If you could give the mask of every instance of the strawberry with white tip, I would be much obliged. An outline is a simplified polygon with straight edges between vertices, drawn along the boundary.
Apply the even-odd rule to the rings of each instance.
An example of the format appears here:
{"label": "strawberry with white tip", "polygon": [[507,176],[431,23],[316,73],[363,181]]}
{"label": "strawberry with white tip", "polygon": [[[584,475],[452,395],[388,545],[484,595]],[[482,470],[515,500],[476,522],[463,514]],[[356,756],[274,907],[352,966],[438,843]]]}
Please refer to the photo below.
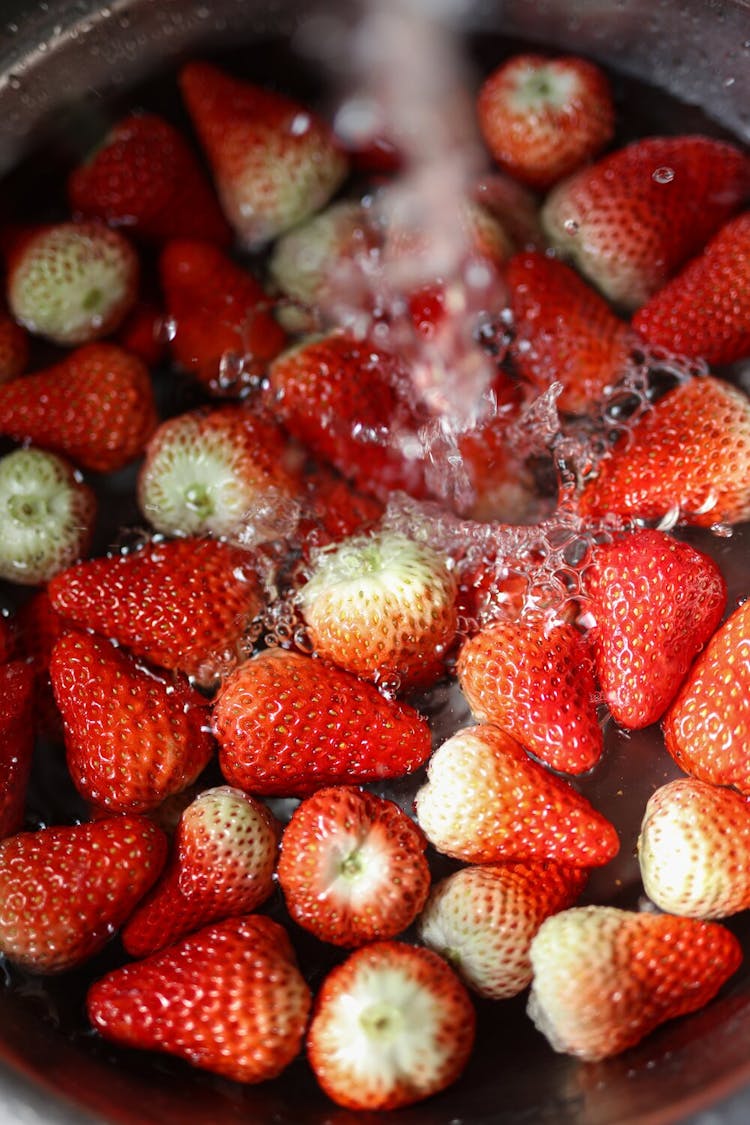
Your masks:
{"label": "strawberry with white tip", "polygon": [[750,866],[746,858],[750,852],[750,804],[746,797],[729,788],[715,786],[693,778],[679,778],[657,789],[647,803],[638,841],[638,856],[645,893],[662,911],[698,918],[722,918],[750,908]]}
{"label": "strawberry with white tip", "polygon": [[475,1013],[467,991],[449,965],[432,951],[397,942],[375,942],[357,951],[329,974],[317,996],[307,1039],[307,1056],[317,1079],[326,1094],[339,1105],[356,1110],[385,1110],[410,1105],[445,1089],[461,1075],[474,1045]]}
{"label": "strawberry with white tip", "polygon": [[76,561],[88,548],[91,539],[96,510],[94,494],[69,464],[55,454],[29,447],[16,450],[0,459],[0,516],[4,530],[0,547],[0,577],[22,585],[40,585]]}
{"label": "strawberry with white tip", "polygon": [[32,333],[64,346],[78,345],[100,339],[116,329],[134,303],[138,288],[139,264],[135,251],[123,235],[98,222],[68,222],[42,227],[21,238],[11,252],[8,265],[7,296],[10,309],[15,319]]}
{"label": "strawberry with white tip", "polygon": [[278,876],[289,913],[296,922],[322,940],[345,947],[362,945],[369,941],[393,938],[407,928],[422,908],[430,886],[430,871],[424,854],[426,843],[423,833],[395,803],[370,793],[345,786],[324,789],[303,801],[295,811],[282,837]]}
{"label": "strawberry with white tip", "polygon": [[555,912],[573,905],[585,884],[587,875],[584,869],[566,867],[547,861],[513,862],[465,867],[444,879],[433,888],[418,922],[419,937],[424,944],[447,959],[470,989],[486,998],[497,1000],[512,997],[525,989],[531,981],[530,944],[543,920]]}
{"label": "strawberry with white tip", "polygon": [[440,676],[444,658],[456,632],[456,577],[448,558],[428,546],[395,532],[385,531],[346,540],[337,547],[320,553],[314,561],[310,578],[297,594],[308,632],[317,654],[366,679],[386,682],[395,678],[401,690],[428,683]]}
{"label": "strawberry with white tip", "polygon": [[742,951],[737,938],[721,925],[667,914],[637,913],[604,906],[587,906],[565,910],[545,920],[531,945],[531,959],[534,976],[527,1010],[531,1018],[556,1051],[570,1054],[586,1061],[597,1061],[617,1054],[634,1045],[665,1021],[697,1010],[709,1002],[742,962]]}

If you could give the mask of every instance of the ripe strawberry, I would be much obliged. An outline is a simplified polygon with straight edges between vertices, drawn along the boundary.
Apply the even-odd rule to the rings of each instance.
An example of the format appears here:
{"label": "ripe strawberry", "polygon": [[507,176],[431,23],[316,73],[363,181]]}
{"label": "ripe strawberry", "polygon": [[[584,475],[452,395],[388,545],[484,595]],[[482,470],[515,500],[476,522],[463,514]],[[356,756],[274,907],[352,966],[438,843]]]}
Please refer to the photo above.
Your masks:
{"label": "ripe strawberry", "polygon": [[308,559],[313,551],[341,541],[349,537],[370,530],[383,514],[383,505],[374,498],[358,492],[343,479],[323,466],[305,473],[303,480],[304,490],[301,497],[302,509],[298,532],[301,539],[303,556]]}
{"label": "ripe strawberry", "polygon": [[183,67],[179,81],[184,100],[209,161],[224,212],[242,245],[254,249],[322,208],[343,181],[347,171],[347,160],[327,125],[311,111],[277,93],[228,76],[209,64],[194,62]]}
{"label": "ripe strawberry", "polygon": [[242,549],[207,538],[188,538],[171,541],[152,541],[136,551],[90,560],[61,573],[49,585],[52,607],[71,620],[129,647],[136,654],[164,668],[182,671],[207,687],[236,663],[243,650],[245,629],[262,608],[262,596],[252,556]]}
{"label": "ripe strawberry", "polygon": [[223,683],[214,706],[214,730],[220,745],[220,765],[227,782],[251,793],[291,796],[307,793],[327,785],[352,784],[400,776],[417,770],[430,754],[430,735],[427,723],[413,708],[385,699],[376,688],[324,662],[293,651],[268,649],[239,666]]}
{"label": "ripe strawberry", "polygon": [[551,243],[560,253],[571,257],[580,271],[610,299],[632,310],[645,303],[739,209],[750,188],[750,159],[730,144],[701,136],[649,137],[620,149],[555,187],[543,207],[542,222]]}
{"label": "ripe strawberry", "polygon": [[155,402],[148,372],[140,360],[112,344],[90,344],[75,350],[58,363],[44,370],[0,386],[0,433],[22,440],[31,441],[68,457],[83,468],[101,472],[108,472],[122,467],[140,455],[157,422]]}
{"label": "ripe strawberry", "polygon": [[750,355],[750,296],[744,281],[750,273],[750,213],[746,212],[725,225],[708,244],[702,254],[692,260],[676,277],[660,290],[638,311],[633,321],[634,327],[651,343],[689,357],[702,357],[710,364],[726,364]]}
{"label": "ripe strawberry", "polygon": [[657,520],[674,513],[684,523],[707,527],[722,523],[735,524],[750,518],[750,399],[742,391],[709,375],[676,386],[635,422],[600,464],[598,475],[587,484],[580,498],[581,513],[596,516],[608,513]]}
{"label": "ripe strawberry", "polygon": [[17,646],[17,621],[11,619],[5,615],[5,611],[0,610],[0,664],[4,664],[12,659],[15,654]]}
{"label": "ripe strawberry", "polygon": [[397,682],[400,690],[432,682],[444,671],[444,659],[456,633],[456,576],[446,556],[401,534],[387,531],[348,539],[334,549],[320,553],[311,566],[310,578],[297,594],[311,643],[318,655],[368,680]]}
{"label": "ripe strawberry", "polygon": [[474,715],[481,720],[499,725],[546,764],[557,770],[574,774],[583,773],[595,765],[603,751],[603,739],[596,712],[596,691],[591,653],[586,639],[571,625],[558,623],[548,628],[542,623],[522,620],[499,622],[483,630],[466,642],[460,652],[457,667],[459,682]]}
{"label": "ripe strawberry", "polygon": [[0,577],[22,585],[40,585],[70,565],[87,551],[91,539],[96,511],[96,502],[92,491],[65,461],[51,453],[29,447],[17,449],[0,459],[0,520],[4,529],[0,545]]}
{"label": "ripe strawberry", "polygon": [[662,911],[699,918],[722,918],[750,907],[750,872],[746,859],[750,845],[750,805],[745,797],[729,788],[721,788],[693,778],[679,778],[657,789],[647,803],[638,841],[638,856],[645,893]]}
{"label": "ripe strawberry", "polygon": [[164,248],[159,262],[160,275],[171,326],[170,347],[173,357],[181,368],[194,374],[201,383],[215,394],[237,394],[265,373],[267,364],[284,348],[286,337],[273,315],[273,302],[251,274],[210,243],[177,239]]}
{"label": "ripe strawberry", "polygon": [[667,749],[682,770],[702,780],[719,785],[733,786],[746,794],[750,794],[750,759],[747,752],[750,741],[750,660],[748,656],[748,639],[750,635],[750,598],[737,608],[710,640],[694,665],[680,692],[665,717],[663,726]]}
{"label": "ripe strawberry", "polygon": [[194,782],[212,757],[213,742],[208,731],[207,700],[182,677],[162,678],[102,638],[78,631],[65,635],[55,644],[50,663],[50,673],[57,704],[63,718],[68,768],[78,791],[87,801],[110,812],[139,812],[154,808]]}
{"label": "ripe strawberry", "polygon": [[248,547],[293,531],[298,513],[295,495],[299,489],[295,475],[284,464],[286,440],[274,422],[237,404],[183,414],[162,423],[150,440],[138,481],[138,502],[143,515],[160,532],[175,535],[216,535]]}
{"label": "ripe strawberry", "polygon": [[26,370],[29,356],[29,343],[27,334],[23,327],[16,323],[4,308],[0,307],[0,384],[16,378]]}
{"label": "ripe strawberry", "polygon": [[17,632],[19,655],[28,661],[33,671],[34,679],[34,725],[41,734],[56,741],[63,742],[62,720],[55,701],[49,674],[49,664],[54,645],[68,627],[64,618],[52,608],[47,589],[43,588],[35,593],[18,611],[14,620]]}
{"label": "ripe strawberry", "polygon": [[420,940],[448,960],[469,988],[486,998],[498,1000],[515,996],[530,984],[532,975],[529,952],[531,942],[544,918],[575,903],[587,879],[584,869],[568,868],[546,861],[534,862],[513,862],[467,867],[449,876],[434,887],[418,922]]}
{"label": "ripe strawberry", "polygon": [[0,839],[18,831],[23,823],[26,792],[30,772],[33,747],[33,717],[32,713],[34,677],[32,667],[20,660],[0,665]]}
{"label": "ripe strawberry", "polygon": [[93,984],[88,993],[87,1008],[91,1022],[104,1038],[124,1046],[165,1052],[187,1060],[190,1064],[243,1083],[256,1083],[275,1077],[298,1055],[310,1006],[310,992],[297,968],[289,939],[282,927],[264,916],[248,915],[209,926],[145,960],[118,968]]}
{"label": "ripe strawberry", "polygon": [[474,1045],[475,1014],[469,995],[452,969],[434,952],[393,941],[376,942],[356,951],[329,973],[317,996],[307,1039],[308,1060],[324,1092],[339,1105],[356,1110],[385,1110],[409,1105],[445,1089],[461,1075]]}
{"label": "ripe strawberry", "polygon": [[210,185],[187,142],[169,122],[154,113],[130,114],[117,122],[87,162],[75,168],[68,179],[68,196],[72,210],[82,217],[100,219],[112,226],[121,226],[145,239],[159,242],[181,237],[204,239],[226,246],[230,240],[230,232]]}
{"label": "ripe strawberry", "polygon": [[611,140],[614,130],[614,109],[608,79],[598,67],[584,59],[572,56],[549,58],[536,54],[520,54],[511,57],[495,69],[485,81],[478,96],[477,109],[480,128],[493,156],[501,166],[521,181],[539,188],[546,188],[577,169],[595,155]]}
{"label": "ripe strawberry", "polygon": [[135,910],[122,932],[123,945],[131,956],[139,958],[156,952],[209,923],[252,911],[271,895],[278,842],[277,825],[270,811],[260,802],[236,789],[224,786],[205,790],[186,807],[178,821],[172,857],[160,880]]}
{"label": "ripe strawberry", "polygon": [[510,351],[517,369],[533,386],[545,391],[553,382],[561,382],[563,389],[557,402],[561,410],[573,414],[589,413],[602,399],[606,390],[616,384],[626,371],[630,351],[638,338],[629,326],[614,315],[604,300],[564,263],[533,251],[515,256],[508,265],[506,274],[515,327]]}
{"label": "ripe strawberry", "polygon": [[322,338],[314,338],[286,351],[272,364],[269,374],[268,404],[286,429],[316,456],[328,462],[360,488],[384,501],[393,489],[402,489],[415,496],[424,495],[424,465],[421,457],[403,451],[392,438],[400,427],[413,427],[413,417],[407,407],[399,401],[393,386],[403,369],[398,359],[380,350],[368,341],[362,342],[345,333],[334,333]]}
{"label": "ripe strawberry", "polygon": [[619,843],[614,827],[566,782],[530,758],[509,734],[495,726],[479,726],[461,730],[446,741],[431,757],[427,782],[416,795],[417,819],[428,838],[439,851],[467,863],[492,863],[505,860],[550,861],[576,867],[592,867],[605,864],[617,854]]}
{"label": "ripe strawberry", "polygon": [[597,677],[614,720],[630,729],[639,729],[657,721],[674,698],[695,657],[718,626],[726,607],[727,589],[719,567],[709,556],[656,530],[641,530],[593,548],[586,557],[583,579],[588,611],[596,618],[592,636]]}
{"label": "ripe strawberry", "polygon": [[630,912],[603,906],[589,906],[562,911],[545,921],[531,945],[531,958],[534,975],[528,1006],[529,1015],[554,1049],[590,1061],[608,1058],[636,1044],[661,1023],[704,1006],[738,967],[743,957],[737,938],[719,924],[672,916]]}
{"label": "ripe strawberry", "polygon": [[77,966],[102,949],[156,879],[166,858],[166,838],[159,828],[143,817],[119,816],[88,823],[23,832],[0,842],[0,898],[4,904],[0,922],[0,950],[10,961],[34,973],[58,973]]}
{"label": "ripe strawberry", "polygon": [[120,234],[97,222],[68,222],[43,226],[33,230],[16,245],[8,259],[7,298],[12,316],[30,332],[64,346],[80,345],[99,339],[115,330],[134,303],[137,291],[139,270],[138,258],[130,243]]}
{"label": "ripe strawberry", "polygon": [[322,940],[344,947],[360,946],[370,941],[395,937],[409,926],[423,906],[430,886],[430,870],[424,854],[426,840],[417,826],[393,802],[364,791],[341,786],[323,789],[302,801],[294,813],[282,836],[278,875],[288,911],[295,922]]}
{"label": "ripe strawberry", "polygon": [[121,324],[115,337],[117,344],[126,351],[136,356],[148,367],[157,367],[164,359],[167,352],[167,326],[164,311],[156,302],[143,298],[139,298]]}

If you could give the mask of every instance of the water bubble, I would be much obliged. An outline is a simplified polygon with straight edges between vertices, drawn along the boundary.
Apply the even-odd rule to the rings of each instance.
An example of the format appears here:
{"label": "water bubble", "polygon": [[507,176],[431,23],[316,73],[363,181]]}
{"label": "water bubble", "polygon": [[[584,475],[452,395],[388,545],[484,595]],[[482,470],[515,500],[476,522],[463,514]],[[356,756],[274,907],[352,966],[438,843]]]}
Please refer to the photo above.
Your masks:
{"label": "water bubble", "polygon": [[675,174],[674,169],[668,166],[662,166],[655,169],[652,173],[652,179],[659,184],[666,184],[671,182],[674,180]]}
{"label": "water bubble", "polygon": [[577,235],[580,228],[579,222],[573,218],[564,219],[563,228],[566,234],[573,236]]}

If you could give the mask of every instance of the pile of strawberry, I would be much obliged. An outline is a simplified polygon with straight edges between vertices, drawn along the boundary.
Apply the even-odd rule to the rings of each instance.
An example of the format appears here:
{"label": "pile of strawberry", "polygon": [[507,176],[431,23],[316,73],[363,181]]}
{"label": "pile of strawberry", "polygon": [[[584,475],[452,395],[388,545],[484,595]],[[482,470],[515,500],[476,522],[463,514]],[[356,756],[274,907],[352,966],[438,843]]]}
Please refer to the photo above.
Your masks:
{"label": "pile of strawberry", "polygon": [[[731,526],[750,518],[750,401],[724,370],[633,389],[633,364],[669,354],[721,366],[750,355],[750,160],[733,145],[699,136],[649,138],[598,156],[613,141],[614,115],[606,78],[588,62],[528,55],[511,58],[489,77],[478,95],[478,122],[497,166],[456,208],[467,251],[460,270],[392,297],[377,279],[424,248],[424,232],[384,225],[355,192],[358,174],[386,189],[399,155],[382,137],[353,155],[312,110],[199,62],[183,67],[180,88],[206,161],[169,122],[147,112],[122,119],[68,181],[70,219],[4,230],[7,308],[0,324],[0,429],[9,450],[0,460],[0,576],[27,594],[14,616],[0,617],[0,951],[11,964],[36,975],[64,972],[92,958],[117,935],[120,964],[90,985],[86,1011],[96,1031],[117,1044],[167,1052],[223,1076],[251,1084],[277,1076],[303,1049],[324,1092],[353,1110],[401,1107],[443,1089],[463,1071],[475,1039],[474,993],[497,1002],[530,988],[529,1013],[555,1049],[595,1061],[629,1048],[660,1023],[708,1002],[741,963],[738,940],[716,920],[749,908],[750,600],[730,606],[720,566],[665,528]],[[618,854],[618,830],[568,780],[594,770],[603,753],[603,709],[626,732],[662,723],[665,747],[687,776],[656,791],[645,809],[638,856],[651,911],[576,905],[590,872]],[[88,819],[24,830],[35,737],[59,744]],[[138,509],[148,531],[139,547],[87,558],[96,528],[96,479],[135,465]],[[455,432],[439,427],[439,361],[468,371],[490,364],[493,377]],[[434,749],[421,693],[454,676],[475,720]],[[158,367],[201,388],[203,406],[161,420],[151,375]],[[575,529],[578,550],[555,570],[519,512]],[[524,456],[519,438],[540,402],[560,412],[544,458]],[[323,982],[294,954],[298,928],[341,951]],[[377,793],[384,781],[415,775],[416,801],[407,811]],[[569,450],[589,425],[598,453],[570,468]],[[436,851],[456,862],[453,874],[433,883],[428,857]],[[392,494],[405,494],[424,519],[404,523]],[[472,306],[470,287],[479,275],[486,308]],[[469,336],[456,330],[456,308],[470,316]],[[283,895],[284,926],[266,912]],[[54,357],[29,374],[37,353]]]}

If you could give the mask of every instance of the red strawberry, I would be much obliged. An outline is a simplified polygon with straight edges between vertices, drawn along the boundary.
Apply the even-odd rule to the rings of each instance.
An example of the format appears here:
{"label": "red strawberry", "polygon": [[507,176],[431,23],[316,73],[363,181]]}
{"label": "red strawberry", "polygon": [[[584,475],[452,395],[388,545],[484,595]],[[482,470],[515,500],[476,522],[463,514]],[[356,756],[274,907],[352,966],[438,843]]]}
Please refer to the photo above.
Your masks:
{"label": "red strawberry", "polygon": [[353,953],[327,976],[317,997],[307,1040],[308,1059],[324,1092],[339,1105],[356,1110],[384,1110],[409,1105],[444,1089],[458,1078],[467,1063],[474,1043],[475,1015],[471,1000],[457,976],[442,958],[430,951],[394,941],[376,942]]}
{"label": "red strawberry", "polygon": [[514,325],[511,353],[518,371],[535,387],[544,390],[554,382],[561,382],[563,389],[558,400],[559,409],[572,414],[586,414],[601,401],[607,388],[612,387],[625,374],[630,352],[638,338],[629,326],[614,315],[605,301],[564,263],[539,253],[527,253],[515,256],[508,265],[507,274]]}
{"label": "red strawberry", "polygon": [[262,595],[251,555],[239,548],[210,539],[187,538],[173,541],[154,541],[133,552],[87,561],[58,575],[48,587],[53,608],[76,623],[128,646],[135,654],[165,668],[182,671],[206,687],[235,664],[243,648],[245,629],[262,608]]}
{"label": "red strawberry", "polygon": [[244,1083],[256,1083],[275,1077],[294,1059],[300,1049],[310,1005],[310,993],[295,964],[293,949],[283,928],[266,917],[249,915],[210,926],[155,955],[113,971],[90,987],[87,1002],[89,1018],[102,1037],[124,1046],[165,1052],[187,1060],[193,1065]]}
{"label": "red strawberry", "polygon": [[19,661],[0,665],[0,838],[5,837],[19,830],[23,823],[26,793],[30,770],[33,747],[33,671],[30,665]]}
{"label": "red strawberry", "polygon": [[215,393],[236,394],[264,374],[268,363],[284,348],[286,336],[272,315],[273,304],[254,277],[211,243],[178,239],[164,249],[160,259],[160,275],[171,325],[170,346],[174,358],[183,369],[194,374],[201,383]]}
{"label": "red strawberry", "polygon": [[120,326],[115,338],[119,346],[136,356],[149,367],[155,367],[161,363],[167,353],[167,328],[164,310],[154,302],[146,299],[138,299]]}
{"label": "red strawberry", "polygon": [[272,894],[278,840],[277,825],[269,810],[260,802],[238,790],[225,786],[205,790],[183,810],[177,827],[172,858],[161,878],[133,914],[123,929],[122,938],[125,949],[133,958],[150,955],[209,923],[252,911]]}
{"label": "red strawberry", "polygon": [[54,366],[0,386],[0,433],[52,449],[87,469],[106,472],[123,467],[141,453],[157,422],[155,402],[148,372],[140,360],[112,344],[90,344],[75,350]]}
{"label": "red strawberry", "polygon": [[504,728],[527,749],[552,768],[572,774],[582,774],[596,764],[603,750],[603,739],[596,712],[596,691],[591,653],[587,642],[573,626],[561,622],[548,628],[543,622],[530,622],[523,620],[499,622],[483,630],[465,643],[459,655],[457,672],[460,684],[475,717]]}
{"label": "red strawberry", "polygon": [[477,107],[480,128],[493,156],[502,167],[522,181],[536,187],[545,188],[577,169],[597,153],[611,140],[614,130],[614,109],[608,80],[599,68],[583,59],[573,56],[550,58],[535,54],[518,54],[498,66],[485,81],[479,93]]}
{"label": "red strawberry", "polygon": [[384,500],[393,489],[403,489],[413,495],[424,495],[424,466],[421,458],[402,451],[391,437],[401,426],[413,427],[413,417],[407,407],[399,402],[393,386],[402,370],[398,359],[345,333],[335,333],[326,337],[313,339],[285,352],[272,364],[269,374],[269,405],[287,430],[316,456],[328,462],[360,488]]}
{"label": "red strawberry", "polygon": [[630,729],[637,729],[658,721],[677,692],[694,659],[721,621],[727,600],[726,586],[719,567],[709,556],[656,530],[641,530],[592,549],[585,560],[584,589],[595,624],[592,635],[597,676],[606,702],[615,720]]}
{"label": "red strawberry", "polygon": [[651,343],[689,357],[702,357],[710,364],[725,364],[750,356],[750,295],[745,281],[750,274],[750,213],[746,212],[725,225],[708,244],[702,254],[694,259],[670,282],[656,293],[638,312],[633,321],[634,327]]}
{"label": "red strawberry", "polygon": [[322,940],[346,947],[363,945],[369,941],[395,937],[410,925],[424,904],[430,886],[430,872],[424,853],[426,841],[422,833],[396,804],[367,792],[346,787],[322,789],[299,804],[282,836],[278,875],[288,910],[294,921]]}
{"label": "red strawberry", "polygon": [[9,960],[34,973],[58,973],[77,966],[103,948],[159,874],[166,856],[166,837],[158,827],[142,817],[120,816],[67,827],[52,827],[18,834],[0,842],[0,897],[4,905],[0,921],[0,950]]}
{"label": "red strawberry", "polygon": [[591,1062],[609,1057],[631,1047],[666,1020],[697,1010],[706,1004],[741,964],[742,954],[738,940],[719,924],[650,913],[634,913],[604,906],[589,906],[562,911],[545,921],[531,945],[531,958],[534,975],[528,1008],[530,1016],[555,1049]]}
{"label": "red strawberry", "polygon": [[692,917],[721,918],[750,908],[750,871],[746,859],[750,845],[750,805],[745,797],[731,789],[720,787],[692,778],[681,778],[656,789],[647,804],[638,841],[638,856],[645,893],[661,910]]}
{"label": "red strawberry", "polygon": [[253,249],[311,215],[327,203],[346,175],[347,161],[327,125],[311,111],[277,93],[231,77],[209,64],[193,62],[181,69],[180,87],[197,133],[210,163],[224,211],[242,244]]}
{"label": "red strawberry", "polygon": [[40,585],[86,553],[91,540],[96,512],[96,501],[92,491],[70,465],[54,454],[30,447],[15,450],[0,459],[0,520],[3,530],[0,542],[0,578],[24,585]]}
{"label": "red strawberry", "polygon": [[59,741],[63,739],[61,717],[56,705],[49,675],[49,664],[54,645],[67,629],[66,620],[51,607],[48,590],[44,588],[35,593],[19,610],[15,619],[17,630],[19,654],[28,660],[33,670],[34,678],[34,723],[43,735]]}
{"label": "red strawberry", "polygon": [[16,378],[25,371],[29,356],[29,343],[27,334],[23,327],[16,323],[5,309],[0,308],[0,384]]}
{"label": "red strawberry", "polygon": [[212,756],[213,743],[208,730],[207,700],[182,677],[160,678],[152,670],[139,667],[133,658],[102,638],[77,631],[62,637],[55,645],[50,662],[50,674],[58,706],[63,718],[68,767],[77,789],[88,802],[112,812],[139,812],[154,808],[195,781]]}
{"label": "red strawberry", "polygon": [[655,520],[670,515],[685,523],[707,527],[722,523],[738,523],[750,518],[750,399],[742,391],[709,375],[678,385],[637,420],[600,464],[598,475],[584,488],[579,506],[583,514],[598,516],[608,513]]}
{"label": "red strawberry", "polygon": [[227,782],[249,792],[263,794],[298,795],[332,784],[352,784],[408,774],[423,765],[431,750],[428,724],[410,707],[387,700],[373,686],[319,660],[289,650],[268,649],[244,663],[224,681],[214,707],[214,730],[220,745],[220,765]]}
{"label": "red strawberry", "polygon": [[299,512],[295,497],[299,487],[295,476],[284,463],[286,439],[273,421],[238,405],[183,414],[164,422],[150,440],[138,482],[138,499],[142,513],[158,531],[174,535],[213,534],[248,547],[292,532]]}
{"label": "red strawberry", "polygon": [[298,531],[302,541],[303,555],[308,558],[313,550],[322,548],[368,530],[379,520],[383,512],[383,504],[371,497],[356,491],[342,478],[325,468],[317,468],[304,475],[304,491],[301,498],[302,510]]}
{"label": "red strawberry", "polygon": [[575,902],[586,881],[584,869],[568,868],[546,861],[533,862],[514,862],[467,867],[449,876],[434,887],[419,920],[419,936],[424,943],[447,959],[469,987],[483,997],[498,1000],[515,996],[530,984],[532,975],[529,953],[531,941],[545,918]]}
{"label": "red strawberry", "polygon": [[309,579],[297,593],[311,643],[318,655],[366,679],[397,683],[400,690],[432,682],[444,669],[444,659],[456,633],[456,578],[449,559],[425,544],[416,542],[399,533],[386,531],[344,540],[338,547],[319,554],[311,566]]}
{"label": "red strawberry", "polygon": [[680,767],[687,773],[713,784],[732,786],[750,795],[750,598],[741,604],[713,636],[696,662],[675,701],[664,719],[664,732],[667,749]]}
{"label": "red strawberry", "polygon": [[160,241],[181,237],[204,239],[224,245],[230,241],[230,232],[210,185],[185,139],[169,122],[153,113],[130,114],[117,122],[87,162],[77,167],[68,179],[68,192],[71,208],[81,216],[102,219],[112,226],[121,226],[146,239]]}
{"label": "red strawberry", "polygon": [[730,144],[701,136],[650,137],[622,148],[557,186],[547,199],[542,214],[545,230],[555,248],[572,258],[580,271],[610,299],[632,309],[644,304],[738,210],[750,189],[750,159]]}
{"label": "red strawberry", "polygon": [[605,864],[617,854],[619,843],[614,827],[566,782],[530,758],[510,735],[495,726],[479,726],[461,730],[446,741],[433,755],[428,768],[428,781],[416,795],[417,818],[429,840],[443,853],[468,863],[490,863],[507,860],[551,861],[576,867],[591,867]]}
{"label": "red strawberry", "polygon": [[17,645],[17,621],[12,621],[6,617],[4,611],[0,610],[0,664],[4,664],[10,660],[14,656]]}
{"label": "red strawberry", "polygon": [[135,301],[139,272],[138,258],[130,243],[120,234],[97,222],[68,222],[37,227],[18,242],[8,258],[7,299],[13,317],[32,333],[64,346],[80,345],[106,336],[117,328]]}

